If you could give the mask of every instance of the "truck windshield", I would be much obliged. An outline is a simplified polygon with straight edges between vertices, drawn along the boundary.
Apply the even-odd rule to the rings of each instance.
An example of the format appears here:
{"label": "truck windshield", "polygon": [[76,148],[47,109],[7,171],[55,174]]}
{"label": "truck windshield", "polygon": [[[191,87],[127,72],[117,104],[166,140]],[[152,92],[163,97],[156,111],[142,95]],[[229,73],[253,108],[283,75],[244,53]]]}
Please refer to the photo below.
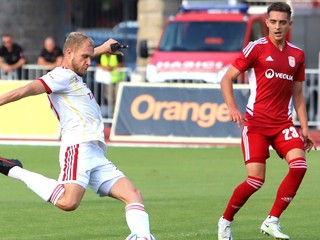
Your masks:
{"label": "truck windshield", "polygon": [[243,44],[246,28],[246,22],[189,22],[172,22],[168,24],[161,40],[159,50],[162,51],[185,51],[189,52],[200,51],[228,52],[241,51]]}

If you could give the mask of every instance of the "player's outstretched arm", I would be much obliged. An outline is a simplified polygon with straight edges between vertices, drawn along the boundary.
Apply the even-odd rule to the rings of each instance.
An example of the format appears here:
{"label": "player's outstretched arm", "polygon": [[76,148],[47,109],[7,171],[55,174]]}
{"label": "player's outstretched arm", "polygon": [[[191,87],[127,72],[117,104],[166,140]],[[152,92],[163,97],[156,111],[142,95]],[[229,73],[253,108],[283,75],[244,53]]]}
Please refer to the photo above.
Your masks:
{"label": "player's outstretched arm", "polygon": [[36,80],[22,87],[15,89],[4,94],[0,96],[0,106],[4,105],[8,103],[16,101],[29,96],[41,94],[46,92],[45,86],[38,80]]}
{"label": "player's outstretched arm", "polygon": [[117,43],[119,42],[115,40],[110,38],[101,45],[94,48],[94,57],[96,57],[106,53],[113,54],[122,55],[124,54],[120,51],[112,51],[111,46],[111,44]]}

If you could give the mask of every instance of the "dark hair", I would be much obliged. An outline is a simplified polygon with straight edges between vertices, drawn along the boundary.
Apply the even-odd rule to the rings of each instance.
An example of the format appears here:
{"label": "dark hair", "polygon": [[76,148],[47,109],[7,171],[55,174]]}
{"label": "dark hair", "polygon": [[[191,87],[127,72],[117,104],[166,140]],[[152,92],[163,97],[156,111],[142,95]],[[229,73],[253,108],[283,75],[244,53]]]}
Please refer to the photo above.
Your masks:
{"label": "dark hair", "polygon": [[288,3],[282,2],[275,2],[270,5],[269,6],[267,10],[268,16],[271,11],[275,11],[287,13],[288,19],[291,19],[291,9],[290,5],[286,4]]}
{"label": "dark hair", "polygon": [[13,38],[13,35],[9,33],[5,33],[1,36],[4,37],[8,37]]}

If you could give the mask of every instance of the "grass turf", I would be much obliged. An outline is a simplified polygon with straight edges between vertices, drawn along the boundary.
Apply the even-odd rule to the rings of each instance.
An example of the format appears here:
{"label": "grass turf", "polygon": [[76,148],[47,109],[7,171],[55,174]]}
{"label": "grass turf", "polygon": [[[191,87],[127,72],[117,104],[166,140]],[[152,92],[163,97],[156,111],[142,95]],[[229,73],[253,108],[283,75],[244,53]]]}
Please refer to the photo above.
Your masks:
{"label": "grass turf", "polygon": [[[150,216],[152,232],[158,240],[175,240],[179,239],[202,240],[217,239],[217,221],[221,215],[235,186],[245,179],[246,175],[242,160],[241,150],[237,147],[219,148],[134,148],[110,147],[106,156],[115,163],[133,182],[142,192],[144,196],[146,209]],[[119,201],[109,198],[99,198],[92,191],[88,190],[79,208],[73,212],[64,212],[43,201],[33,193],[22,183],[0,175],[0,201],[1,205],[0,218],[1,233],[0,239],[5,240],[90,240],[122,240],[129,234],[124,215],[124,205]],[[319,178],[319,152],[313,151],[308,154],[308,172],[295,199],[281,218],[282,228],[292,239],[319,239],[318,228],[320,222],[318,216],[319,207],[318,200],[318,194],[320,189]],[[287,171],[286,163],[278,158],[272,150],[271,157],[268,161],[266,181],[262,189],[252,196],[244,207],[237,213],[233,228],[233,237],[237,240],[257,240],[270,238],[259,233],[259,227],[266,216],[272,204],[278,186]],[[30,146],[0,146],[0,156],[21,159],[25,168],[55,179],[59,173],[58,160],[58,147]]]}

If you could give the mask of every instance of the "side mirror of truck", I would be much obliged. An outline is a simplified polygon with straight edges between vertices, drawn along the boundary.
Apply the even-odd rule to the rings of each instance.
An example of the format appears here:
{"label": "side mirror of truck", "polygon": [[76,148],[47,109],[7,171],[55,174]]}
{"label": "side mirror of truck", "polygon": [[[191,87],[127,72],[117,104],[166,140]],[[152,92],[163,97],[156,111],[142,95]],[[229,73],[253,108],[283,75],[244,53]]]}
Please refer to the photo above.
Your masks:
{"label": "side mirror of truck", "polygon": [[142,58],[148,58],[149,56],[149,52],[147,40],[141,40],[139,44],[139,56]]}

